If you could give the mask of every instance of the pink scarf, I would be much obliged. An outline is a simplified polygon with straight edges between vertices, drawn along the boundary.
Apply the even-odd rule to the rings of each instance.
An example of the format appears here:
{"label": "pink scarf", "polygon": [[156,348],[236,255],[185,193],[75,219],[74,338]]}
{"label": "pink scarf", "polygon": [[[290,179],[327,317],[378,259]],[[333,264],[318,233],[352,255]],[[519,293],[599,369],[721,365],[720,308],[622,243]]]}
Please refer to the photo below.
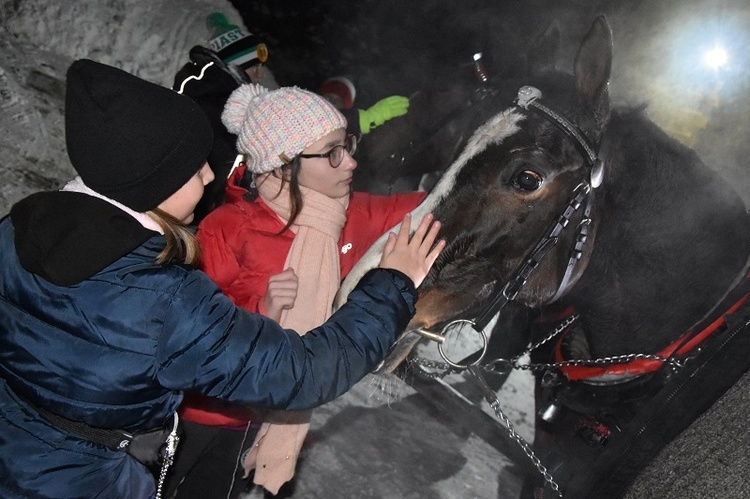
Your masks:
{"label": "pink scarf", "polygon": [[[290,229],[296,234],[286,261],[284,269],[292,267],[298,277],[298,291],[294,307],[282,312],[280,323],[283,327],[293,329],[301,335],[325,322],[331,314],[333,301],[340,284],[340,267],[338,245],[341,231],[346,221],[346,209],[349,197],[333,199],[300,185],[304,203],[302,210]],[[254,482],[275,494],[283,484],[293,478],[297,459],[309,428],[311,411],[273,411],[268,414],[258,433],[251,449],[243,461],[246,476],[256,467]],[[271,173],[257,179],[259,193],[266,205],[286,223],[290,216],[289,189],[287,182],[279,194],[281,181]]]}

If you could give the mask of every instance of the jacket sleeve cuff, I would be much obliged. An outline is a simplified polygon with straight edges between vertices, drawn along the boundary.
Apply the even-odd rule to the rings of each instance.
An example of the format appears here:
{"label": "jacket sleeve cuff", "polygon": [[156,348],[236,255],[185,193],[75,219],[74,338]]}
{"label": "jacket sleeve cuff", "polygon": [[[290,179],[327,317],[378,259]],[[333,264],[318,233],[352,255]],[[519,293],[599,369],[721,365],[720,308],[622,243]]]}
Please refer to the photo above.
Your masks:
{"label": "jacket sleeve cuff", "polygon": [[414,284],[411,278],[399,270],[388,268],[377,268],[369,270],[362,279],[363,280],[369,275],[378,272],[384,272],[400,293],[408,305],[411,314],[414,314],[415,310],[415,304],[418,297],[418,293]]}

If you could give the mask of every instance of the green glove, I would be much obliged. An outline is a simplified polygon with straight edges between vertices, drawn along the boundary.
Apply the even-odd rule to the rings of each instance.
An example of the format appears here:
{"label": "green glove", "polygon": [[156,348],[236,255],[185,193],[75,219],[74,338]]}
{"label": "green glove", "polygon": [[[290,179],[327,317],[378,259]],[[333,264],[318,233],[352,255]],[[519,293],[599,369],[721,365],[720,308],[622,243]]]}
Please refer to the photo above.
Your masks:
{"label": "green glove", "polygon": [[362,134],[367,134],[374,128],[393,118],[404,115],[408,112],[409,103],[409,99],[403,96],[393,95],[385,98],[379,101],[367,110],[358,109],[359,113],[360,129]]}

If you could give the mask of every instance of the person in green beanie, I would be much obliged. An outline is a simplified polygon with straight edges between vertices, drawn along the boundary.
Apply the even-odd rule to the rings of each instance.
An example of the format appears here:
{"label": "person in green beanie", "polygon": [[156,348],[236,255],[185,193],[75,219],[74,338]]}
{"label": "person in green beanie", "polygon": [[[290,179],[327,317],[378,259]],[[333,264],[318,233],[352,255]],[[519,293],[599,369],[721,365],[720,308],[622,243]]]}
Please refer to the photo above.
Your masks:
{"label": "person in green beanie", "polygon": [[268,47],[261,38],[251,33],[246,32],[238,26],[230,22],[224,14],[215,12],[206,17],[206,26],[209,32],[208,47],[215,52],[224,63],[238,68],[245,72],[250,82],[260,84],[269,89],[274,89],[279,87],[272,72],[265,63],[268,59],[269,55]]}

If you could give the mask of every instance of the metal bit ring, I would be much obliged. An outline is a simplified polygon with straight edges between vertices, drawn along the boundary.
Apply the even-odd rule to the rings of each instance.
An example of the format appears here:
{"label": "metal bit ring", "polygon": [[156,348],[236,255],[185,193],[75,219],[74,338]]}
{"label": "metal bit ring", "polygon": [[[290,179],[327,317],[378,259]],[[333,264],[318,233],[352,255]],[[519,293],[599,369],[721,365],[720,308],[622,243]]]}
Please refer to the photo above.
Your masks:
{"label": "metal bit ring", "polygon": [[[455,369],[464,370],[472,366],[478,365],[486,354],[488,346],[488,340],[487,336],[483,330],[478,331],[482,339],[482,351],[480,356],[476,360],[469,364],[460,364],[455,362],[448,358],[443,349],[444,341],[438,342],[438,351],[445,362]],[[449,332],[453,329],[463,324],[474,325],[474,321],[466,319],[458,319],[447,324],[442,330],[442,337],[446,338]]]}

